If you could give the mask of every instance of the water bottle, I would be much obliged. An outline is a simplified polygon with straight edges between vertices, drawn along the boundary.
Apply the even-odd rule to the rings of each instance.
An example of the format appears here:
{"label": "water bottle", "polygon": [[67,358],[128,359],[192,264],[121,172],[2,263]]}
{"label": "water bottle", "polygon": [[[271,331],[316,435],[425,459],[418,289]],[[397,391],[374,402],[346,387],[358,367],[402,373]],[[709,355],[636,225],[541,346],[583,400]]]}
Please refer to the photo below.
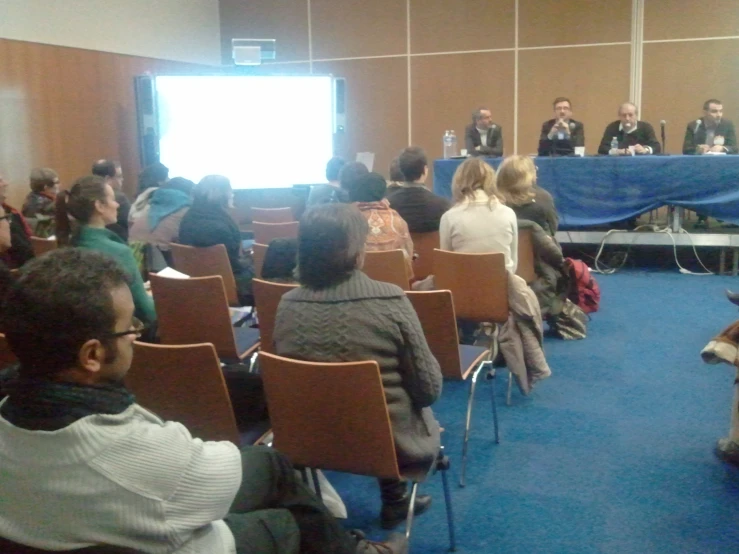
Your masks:
{"label": "water bottle", "polygon": [[618,141],[617,137],[613,137],[610,144],[610,149],[609,154],[614,155],[618,149]]}
{"label": "water bottle", "polygon": [[457,141],[457,137],[454,130],[450,130],[451,136],[451,156],[454,157],[458,156]]}
{"label": "water bottle", "polygon": [[448,159],[453,156],[452,149],[452,135],[450,131],[446,130],[443,137],[443,158]]}

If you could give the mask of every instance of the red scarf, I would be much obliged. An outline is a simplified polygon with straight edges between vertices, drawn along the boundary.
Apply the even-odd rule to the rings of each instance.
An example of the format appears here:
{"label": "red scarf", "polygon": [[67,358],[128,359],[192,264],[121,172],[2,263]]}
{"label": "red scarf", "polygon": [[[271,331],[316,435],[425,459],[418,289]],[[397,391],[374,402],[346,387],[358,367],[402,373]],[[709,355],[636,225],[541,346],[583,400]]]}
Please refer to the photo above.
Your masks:
{"label": "red scarf", "polygon": [[32,237],[33,233],[30,226],[26,220],[20,212],[14,208],[9,205],[3,201],[2,206],[6,213],[7,214],[11,214],[18,215],[23,225],[25,232],[28,237]]}

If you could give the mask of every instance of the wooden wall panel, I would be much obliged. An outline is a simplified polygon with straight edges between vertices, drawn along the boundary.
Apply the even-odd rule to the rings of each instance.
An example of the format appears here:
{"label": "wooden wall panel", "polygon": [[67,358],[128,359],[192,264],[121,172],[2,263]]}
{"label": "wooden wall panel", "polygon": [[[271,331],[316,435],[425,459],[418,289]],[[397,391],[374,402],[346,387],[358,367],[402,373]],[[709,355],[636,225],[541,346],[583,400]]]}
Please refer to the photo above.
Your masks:
{"label": "wooden wall panel", "polygon": [[[736,84],[739,73],[739,40],[729,40],[644,44],[642,109],[643,117],[657,127],[660,119],[667,120],[666,149],[669,153],[681,153],[686,124],[703,115],[702,106],[705,100],[715,97],[723,101],[725,117],[739,124],[739,89]],[[703,48],[711,53],[707,58],[704,53]],[[699,43],[702,49],[695,48]]]}
{"label": "wooden wall panel", "polygon": [[358,57],[403,54],[407,52],[406,33],[406,0],[311,0],[311,18],[314,59]]}
{"label": "wooden wall panel", "polygon": [[599,43],[629,41],[631,33],[631,18],[632,4],[631,0],[519,0],[519,47],[525,47]]}
{"label": "wooden wall panel", "polygon": [[515,14],[515,0],[470,0],[459,2],[450,10],[450,2],[446,0],[410,0],[411,16],[411,52],[415,53],[514,48]]}
{"label": "wooden wall panel", "polygon": [[539,133],[543,122],[553,117],[552,102],[556,96],[566,96],[572,100],[574,118],[585,124],[586,150],[587,154],[595,154],[606,125],[616,119],[617,107],[629,98],[630,46],[618,46],[586,47],[545,50],[523,50],[519,55],[519,129],[518,152],[525,154],[537,152]]}
{"label": "wooden wall panel", "polygon": [[276,38],[277,62],[309,60],[308,19],[307,0],[220,0],[222,59],[224,65],[232,65],[231,46],[231,38]]}
{"label": "wooden wall panel", "polygon": [[[739,3],[735,0],[714,0],[704,4],[687,0],[646,0],[644,11],[644,40],[656,40],[732,36],[739,36]],[[703,42],[693,45],[694,49],[703,53],[703,64],[710,60],[710,49]]]}
{"label": "wooden wall panel", "polygon": [[442,156],[442,138],[445,130],[454,129],[458,138],[458,148],[464,148],[464,129],[471,121],[471,112],[482,105],[492,110],[493,120],[502,127],[505,153],[513,152],[514,56],[512,52],[480,53],[414,57],[411,63],[412,93],[412,143],[424,148],[431,159]]}
{"label": "wooden wall panel", "polygon": [[366,151],[375,153],[375,170],[387,176],[390,162],[407,144],[407,71],[405,58],[377,58],[373,59],[351,60],[313,63],[314,73],[324,73],[346,78],[346,92],[347,122],[345,136],[338,141],[336,153],[350,160],[354,159],[357,152]]}

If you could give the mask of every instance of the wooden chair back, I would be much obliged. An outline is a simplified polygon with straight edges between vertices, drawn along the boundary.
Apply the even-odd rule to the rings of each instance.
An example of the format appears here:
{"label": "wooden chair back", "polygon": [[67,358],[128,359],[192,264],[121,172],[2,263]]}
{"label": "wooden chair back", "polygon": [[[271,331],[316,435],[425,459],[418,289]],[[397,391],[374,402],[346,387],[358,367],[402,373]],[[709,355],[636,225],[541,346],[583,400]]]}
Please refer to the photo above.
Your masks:
{"label": "wooden chair back", "polygon": [[175,269],[191,277],[198,277],[221,276],[226,292],[229,305],[235,306],[239,305],[236,284],[226,248],[222,243],[208,247],[195,247],[172,243],[170,245]]}
{"label": "wooden chair back", "polygon": [[260,340],[260,352],[274,352],[273,335],[276,318],[276,314],[279,303],[284,294],[300,286],[296,284],[288,284],[274,283],[259,279],[253,279],[252,284],[259,324]]}
{"label": "wooden chair back", "polygon": [[460,362],[459,347],[457,324],[452,293],[448,290],[437,290],[433,291],[411,291],[406,293],[418,316],[428,345],[432,353],[440,365],[444,378],[459,380],[463,379],[463,369]]}
{"label": "wooden chair back", "polygon": [[10,349],[10,348],[5,335],[0,332],[0,369],[5,367],[18,361],[16,357]]}
{"label": "wooden chair back", "polygon": [[293,360],[265,353],[260,355],[260,364],[274,436],[274,447],[285,454],[295,465],[386,478],[400,478],[391,426],[378,364],[374,361],[339,363],[318,363]]}
{"label": "wooden chair back", "polygon": [[415,278],[422,280],[433,273],[433,268],[434,250],[440,248],[440,239],[438,231],[423,233],[411,233],[411,236],[415,252],[418,256],[413,261],[413,266]]}
{"label": "wooden chair back", "polygon": [[273,223],[286,223],[295,221],[293,214],[292,208],[288,207],[274,208],[258,208],[252,207],[251,210],[252,222]]}
{"label": "wooden chair back", "polygon": [[30,239],[33,251],[35,256],[38,257],[46,253],[57,249],[58,244],[56,239],[51,239],[43,238],[32,236]]}
{"label": "wooden chair back", "polygon": [[163,419],[181,423],[197,438],[216,441],[225,440],[240,444],[240,437],[227,388],[215,349],[212,344],[162,345],[143,343],[136,341],[134,345],[134,353],[131,367],[125,378],[127,388],[136,395],[137,402]]}
{"label": "wooden chair back", "polygon": [[478,322],[505,323],[509,315],[508,292],[508,276],[503,253],[464,253],[445,251],[437,249],[434,254],[435,288],[450,290],[453,296],[456,315],[460,318]]}
{"label": "wooden chair back", "polygon": [[239,358],[222,278],[218,276],[203,277],[184,279],[167,278],[152,274],[149,278],[158,317],[158,329],[162,344],[175,345],[197,344],[207,342],[214,345],[219,358],[239,360]]}
{"label": "wooden chair back", "polygon": [[257,243],[256,242],[252,244],[252,253],[254,264],[255,273],[255,277],[261,278],[261,273],[265,258],[268,247],[268,245]]}
{"label": "wooden chair back", "polygon": [[405,256],[402,250],[396,249],[397,250],[379,251],[366,251],[362,271],[369,277],[374,280],[392,283],[399,286],[404,290],[410,290],[409,282],[409,278],[407,274]]}
{"label": "wooden chair back", "polygon": [[298,234],[299,222],[294,221],[283,223],[266,223],[255,221],[251,224],[254,237],[254,242],[267,245],[274,239],[279,238],[289,239],[292,238],[297,238]]}
{"label": "wooden chair back", "polygon": [[518,230],[518,261],[516,275],[522,278],[529,284],[533,282],[536,278],[533,243],[533,234],[531,228],[527,228]]}
{"label": "wooden chair back", "polygon": [[99,545],[71,550],[43,550],[13,542],[8,539],[0,537],[0,552],[7,554],[143,554],[142,551],[117,546]]}

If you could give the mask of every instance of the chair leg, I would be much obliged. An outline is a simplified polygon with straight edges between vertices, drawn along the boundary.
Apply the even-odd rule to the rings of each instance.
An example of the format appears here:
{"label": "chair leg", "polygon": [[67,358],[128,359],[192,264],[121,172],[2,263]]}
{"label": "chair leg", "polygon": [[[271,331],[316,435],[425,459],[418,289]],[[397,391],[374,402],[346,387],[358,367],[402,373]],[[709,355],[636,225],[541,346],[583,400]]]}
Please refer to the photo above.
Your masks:
{"label": "chair leg", "polygon": [[487,378],[491,380],[491,399],[493,416],[494,422],[494,427],[495,439],[496,445],[500,443],[498,419],[496,397],[496,373],[495,368],[491,367],[491,370]]}
{"label": "chair leg", "polygon": [[444,493],[450,543],[449,552],[456,552],[456,544],[454,522],[452,505],[447,476],[447,471],[449,467],[449,459],[443,453],[443,446],[442,446],[439,454],[439,458],[437,461],[437,468],[441,473]]}
{"label": "chair leg", "polygon": [[465,487],[466,456],[467,458],[468,441],[471,423],[471,418],[474,395],[477,380],[481,371],[487,362],[482,362],[474,372],[470,380],[470,384],[467,409],[465,431],[463,445],[460,479],[460,487]]}
{"label": "chair leg", "polygon": [[259,352],[257,351],[250,357],[249,373],[253,373],[254,371],[255,365],[258,359]]}
{"label": "chair leg", "polygon": [[410,538],[414,516],[415,503],[417,494],[418,484],[415,480],[412,484],[411,495],[408,510],[406,524],[406,531],[405,535],[407,540],[410,540]]}
{"label": "chair leg", "polygon": [[321,489],[319,480],[317,470],[313,468],[310,469],[314,485],[316,494],[321,501],[323,502]]}
{"label": "chair leg", "polygon": [[512,385],[513,381],[512,374],[509,370],[507,389],[507,397],[506,402],[509,407],[511,405]]}

